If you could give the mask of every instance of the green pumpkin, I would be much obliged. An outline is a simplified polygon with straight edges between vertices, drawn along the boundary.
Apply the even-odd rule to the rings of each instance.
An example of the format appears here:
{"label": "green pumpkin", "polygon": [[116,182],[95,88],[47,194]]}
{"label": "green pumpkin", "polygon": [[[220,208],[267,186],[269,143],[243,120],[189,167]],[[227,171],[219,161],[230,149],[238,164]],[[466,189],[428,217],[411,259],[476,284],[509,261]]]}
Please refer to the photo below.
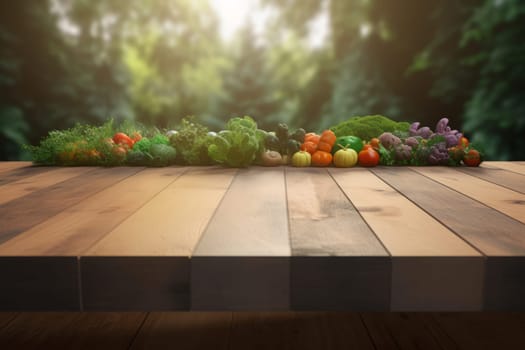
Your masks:
{"label": "green pumpkin", "polygon": [[343,149],[344,148],[348,148],[352,149],[357,153],[358,153],[362,150],[363,146],[363,141],[359,137],[353,136],[343,136],[337,138],[334,145],[332,149],[332,154],[334,154],[339,150]]}

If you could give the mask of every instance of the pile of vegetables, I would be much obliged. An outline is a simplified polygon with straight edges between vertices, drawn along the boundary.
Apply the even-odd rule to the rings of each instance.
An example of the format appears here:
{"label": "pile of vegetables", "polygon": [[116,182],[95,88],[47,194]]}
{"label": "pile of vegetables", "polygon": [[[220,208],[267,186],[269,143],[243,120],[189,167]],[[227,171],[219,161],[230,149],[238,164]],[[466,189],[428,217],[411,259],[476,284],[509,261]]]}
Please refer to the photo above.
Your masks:
{"label": "pile of vegetables", "polygon": [[315,166],[320,167],[331,166],[342,167],[388,165],[421,165],[478,166],[483,160],[482,154],[457,130],[452,129],[447,118],[439,120],[433,131],[429,126],[420,127],[420,123],[397,122],[382,116],[353,117],[320,133],[308,132],[301,128],[291,131],[285,123],[278,124],[274,130],[268,132],[258,128],[257,123],[249,116],[231,118],[227,123],[225,131],[213,132],[193,118],[183,119],[177,130],[163,131],[129,123],[117,126],[111,121],[99,126],[78,125],[68,130],[50,132],[37,146],[26,146],[33,156],[34,163],[45,165],[91,165],[114,166],[118,165],[141,166],[200,165],[218,164],[230,167],[246,167],[252,165],[272,166],[289,165],[300,167]]}
{"label": "pile of vegetables", "polygon": [[449,120],[443,117],[437,124],[434,131],[428,126],[419,128],[420,123],[417,122],[412,124],[409,129],[409,133],[407,137],[399,137],[390,132],[384,132],[378,138],[379,143],[378,150],[381,156],[381,164],[386,165],[445,165],[458,166],[462,162],[469,166],[476,166],[481,163],[482,157],[478,150],[474,149],[469,143],[468,139],[463,136],[459,131],[451,129],[448,125]]}

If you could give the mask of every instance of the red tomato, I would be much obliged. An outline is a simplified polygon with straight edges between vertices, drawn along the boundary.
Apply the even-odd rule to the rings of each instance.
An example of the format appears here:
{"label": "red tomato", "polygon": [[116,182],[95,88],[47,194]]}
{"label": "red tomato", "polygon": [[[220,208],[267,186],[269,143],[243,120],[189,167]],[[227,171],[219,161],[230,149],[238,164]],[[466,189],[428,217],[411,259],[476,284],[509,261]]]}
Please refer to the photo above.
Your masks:
{"label": "red tomato", "polygon": [[359,152],[358,159],[359,165],[367,167],[373,167],[379,164],[379,155],[370,145],[369,147],[365,149],[365,148]]}
{"label": "red tomato", "polygon": [[131,149],[133,146],[134,142],[129,136],[124,133],[116,133],[113,137],[113,141],[118,145],[126,145]]}
{"label": "red tomato", "polygon": [[463,158],[463,162],[468,166],[473,167],[477,167],[482,162],[481,157],[478,151],[474,149],[471,149],[465,154]]}

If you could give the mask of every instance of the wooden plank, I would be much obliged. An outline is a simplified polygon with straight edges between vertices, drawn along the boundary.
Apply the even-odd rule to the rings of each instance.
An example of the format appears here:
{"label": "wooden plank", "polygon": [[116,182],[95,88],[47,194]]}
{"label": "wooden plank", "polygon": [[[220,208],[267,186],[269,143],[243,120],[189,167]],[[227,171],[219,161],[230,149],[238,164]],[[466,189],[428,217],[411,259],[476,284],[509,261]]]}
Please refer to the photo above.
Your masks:
{"label": "wooden plank", "polygon": [[421,310],[481,310],[482,300],[484,262],[482,255],[448,229],[366,169],[330,169],[331,174],[390,253],[392,257],[392,310],[410,311]]}
{"label": "wooden plank", "polygon": [[1,257],[0,262],[0,276],[2,276],[2,286],[0,290],[0,310],[19,311],[76,311],[80,310],[78,275],[78,263],[76,257]]}
{"label": "wooden plank", "polygon": [[505,215],[426,177],[422,176],[418,173],[406,168],[391,168],[384,167],[373,169],[374,173],[413,202],[483,253],[488,256],[525,256],[525,225]]}
{"label": "wooden plank", "polygon": [[232,320],[230,335],[229,349],[236,350],[253,349],[251,350],[270,349],[291,349],[294,345],[294,312],[234,312]]}
{"label": "wooden plank", "polygon": [[132,214],[153,198],[167,186],[174,181],[184,172],[184,168],[169,167],[143,170],[133,175],[123,179],[111,186],[65,209],[56,215],[6,242],[0,246],[0,256],[79,256],[114,229]]}
{"label": "wooden plank", "polygon": [[447,167],[412,167],[411,169],[449,187],[501,212],[525,224],[525,195],[508,189],[478,178]]}
{"label": "wooden plank", "polygon": [[7,170],[1,173],[0,174],[0,186],[7,185],[5,184],[23,179],[27,177],[33,176],[57,169],[59,168],[54,167],[33,167],[27,166],[29,167],[23,167]]}
{"label": "wooden plank", "polygon": [[341,188],[371,228],[388,250],[392,256],[480,256],[480,253],[458,237],[441,223],[436,220],[384,182],[367,169],[353,169],[349,171],[334,168],[329,171]]}
{"label": "wooden plank", "polygon": [[[291,303],[294,310],[358,310],[378,309],[385,310],[389,308],[390,263],[387,252],[324,168],[314,168],[308,169],[290,168],[286,170],[287,197],[290,226],[290,237],[293,256],[291,266]],[[362,264],[357,257],[365,257],[370,264]],[[356,284],[363,288],[355,288]],[[370,294],[370,290],[377,291]]]}
{"label": "wooden plank", "polygon": [[179,257],[157,256],[148,258],[144,257],[81,257],[82,300],[84,311],[160,311],[189,310],[189,299],[190,295],[189,284],[190,262],[188,258]]}
{"label": "wooden plank", "polygon": [[515,313],[487,312],[482,313],[436,313],[432,315],[440,326],[453,340],[456,344],[456,348],[463,349],[522,349],[525,341],[525,325],[520,318],[520,314]]}
{"label": "wooden plank", "polygon": [[441,344],[439,339],[434,338],[433,334],[428,330],[426,325],[416,313],[401,313],[394,312],[390,313],[365,313],[361,314],[362,319],[371,337],[376,349],[395,349],[412,350],[421,349],[436,350],[447,349],[451,348],[443,346],[452,344],[447,338],[445,344]]}
{"label": "wooden plank", "polygon": [[375,348],[362,321],[357,313],[350,313],[302,312],[297,312],[295,315],[293,349],[300,349],[375,349]]}
{"label": "wooden plank", "polygon": [[232,312],[215,312],[211,313],[195,312],[171,312],[169,313],[150,313],[135,339],[130,347],[131,350],[146,349],[167,349],[175,347],[178,349],[191,349],[195,350],[202,349],[229,349],[229,343]]}
{"label": "wooden plank", "polygon": [[5,327],[12,321],[16,318],[19,313],[17,312],[0,312],[0,335],[2,330]]}
{"label": "wooden plank", "polygon": [[134,168],[121,167],[117,168],[107,169],[99,168],[68,180],[43,189],[4,204],[0,206],[0,220],[3,224],[0,228],[0,243],[4,242],[72,206],[105,188],[114,184],[129,176],[134,174],[141,170],[141,168]]}
{"label": "wooden plank", "polygon": [[[72,245],[88,241],[92,238],[93,217],[99,211],[92,211],[87,215],[83,214],[84,231],[77,232],[73,230],[69,232],[70,236],[61,236],[68,227],[61,224],[77,225],[76,220],[80,217],[69,211],[63,215],[62,210],[72,210],[83,200],[139,171],[141,169],[121,168],[97,169],[27,195],[0,206],[0,220],[3,224],[0,228],[0,240],[4,242],[0,247],[0,270],[5,278],[6,287],[0,289],[0,309],[41,310],[80,310],[78,275],[78,261],[76,255],[62,256]],[[94,207],[98,209],[105,206],[107,202],[94,202]],[[45,229],[45,220],[58,224],[48,226],[51,231]],[[36,231],[24,232],[36,226]],[[71,240],[71,232],[75,233]]]}
{"label": "wooden plank", "polygon": [[5,349],[127,349],[132,341],[134,336],[140,327],[146,315],[141,313],[21,313],[0,335],[0,348]]}
{"label": "wooden plank", "polygon": [[388,256],[387,252],[347,198],[325,169],[319,168],[304,169],[300,168],[288,168],[286,172],[287,193],[288,207],[290,222],[290,236],[293,256]]}
{"label": "wooden plank", "polygon": [[20,168],[29,167],[33,164],[31,162],[23,161],[7,161],[5,162],[0,162],[0,175],[5,172]]}
{"label": "wooden plank", "polygon": [[501,311],[505,310],[512,311],[525,311],[525,304],[523,296],[525,295],[525,256],[515,257],[507,257],[499,256],[497,257],[488,257],[485,280],[486,310]]}
{"label": "wooden plank", "polygon": [[507,188],[511,190],[525,194],[525,175],[523,175],[512,172],[497,168],[480,167],[476,168],[466,167],[461,167],[456,169],[472,176],[478,177],[482,179]]}
{"label": "wooden plank", "polygon": [[22,179],[0,186],[0,205],[1,205],[15,199],[34,192],[67,180],[84,173],[88,172],[94,168],[58,168],[55,170],[49,171]]}
{"label": "wooden plank", "polygon": [[480,165],[483,167],[498,168],[514,172],[523,175],[525,175],[525,165],[522,164],[518,162],[500,161],[492,161],[488,162],[484,162]]}
{"label": "wooden plank", "polygon": [[280,310],[289,308],[289,262],[290,252],[284,174],[283,168],[265,169],[252,168],[240,170],[222,201],[204,233],[192,257],[191,287],[192,291],[192,308],[198,310],[218,310],[222,309],[233,310],[245,309],[252,310]]}
{"label": "wooden plank", "polygon": [[189,308],[189,258],[207,224],[235,175],[235,169],[211,168],[193,168],[168,186],[143,207],[117,226],[81,257],[82,283],[85,309],[134,310],[185,310]]}
{"label": "wooden plank", "polygon": [[165,188],[153,199],[115,228],[106,236],[84,254],[86,256],[178,256],[189,257],[195,248],[201,235],[233,179],[236,173],[236,169],[210,168],[202,168],[196,167],[186,171],[182,176]]}
{"label": "wooden plank", "polygon": [[[377,168],[372,171],[391,186],[395,188],[409,199],[487,256],[486,265],[486,271],[496,270],[495,274],[506,275],[505,271],[506,267],[497,263],[505,260],[506,257],[515,257],[514,261],[522,266],[517,271],[525,271],[524,262],[519,257],[525,255],[525,228],[524,224],[457,192],[418,173],[406,168]],[[506,280],[505,284],[495,285],[488,273],[485,277],[485,285],[493,286],[496,290],[484,291],[484,307],[497,303],[502,307],[520,305],[521,308],[525,308],[525,300],[519,295],[523,295],[523,284],[518,280]],[[501,294],[511,295],[512,297],[506,300],[499,299]]]}

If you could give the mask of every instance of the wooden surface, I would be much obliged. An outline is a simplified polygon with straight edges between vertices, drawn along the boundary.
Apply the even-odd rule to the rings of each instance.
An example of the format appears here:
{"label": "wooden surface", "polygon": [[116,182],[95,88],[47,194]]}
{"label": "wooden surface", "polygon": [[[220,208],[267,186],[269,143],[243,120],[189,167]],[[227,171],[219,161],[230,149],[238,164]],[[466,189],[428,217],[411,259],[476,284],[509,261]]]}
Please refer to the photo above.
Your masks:
{"label": "wooden surface", "polygon": [[397,350],[485,349],[489,350],[512,349],[522,349],[525,341],[525,315],[521,313],[420,313],[402,313],[396,312],[376,313],[282,312],[182,312],[160,313],[69,313],[0,313],[0,349],[38,349],[183,349],[202,350],[206,349],[235,350],[239,349],[270,350],[288,349],[295,350],[314,350],[323,349],[332,350],[355,349],[372,350],[376,349]]}
{"label": "wooden surface", "polygon": [[[206,310],[228,311],[241,310],[282,311],[289,310],[392,311],[524,310],[525,303],[525,164],[518,162],[485,162],[481,168],[411,167],[388,167],[340,169],[332,168],[253,167],[246,169],[227,169],[219,167],[115,168],[70,168],[32,167],[22,162],[2,162],[0,166],[0,310],[18,311],[29,310],[143,311]],[[382,330],[385,325],[370,318],[363,322],[374,330],[373,337],[388,344]],[[254,324],[241,319],[232,320],[233,327],[247,333]],[[155,332],[157,321],[147,319],[147,325]],[[255,324],[266,325],[266,318],[262,313]],[[417,330],[417,320],[409,319],[407,325]],[[146,336],[140,344],[151,342]]]}

